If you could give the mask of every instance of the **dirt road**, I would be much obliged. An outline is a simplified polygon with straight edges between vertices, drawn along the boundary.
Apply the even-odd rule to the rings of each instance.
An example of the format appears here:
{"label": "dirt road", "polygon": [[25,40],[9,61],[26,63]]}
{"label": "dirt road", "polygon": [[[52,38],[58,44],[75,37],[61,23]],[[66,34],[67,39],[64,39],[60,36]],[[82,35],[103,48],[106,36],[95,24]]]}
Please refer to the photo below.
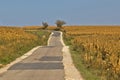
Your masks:
{"label": "dirt road", "polygon": [[0,80],[64,80],[64,67],[62,61],[63,58],[62,53],[62,49],[63,47],[60,40],[60,32],[52,32],[54,33],[50,36],[52,36],[49,41],[49,46],[47,46],[41,47],[35,51],[34,52],[33,54],[20,62],[16,64],[15,64],[8,69],[8,71],[2,74],[0,74]]}

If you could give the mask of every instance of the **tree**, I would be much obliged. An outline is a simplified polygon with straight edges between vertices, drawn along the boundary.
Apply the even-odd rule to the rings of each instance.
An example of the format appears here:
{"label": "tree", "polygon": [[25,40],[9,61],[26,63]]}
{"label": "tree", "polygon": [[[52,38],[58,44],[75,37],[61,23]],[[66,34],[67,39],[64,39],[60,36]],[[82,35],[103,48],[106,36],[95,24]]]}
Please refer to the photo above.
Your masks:
{"label": "tree", "polygon": [[65,23],[66,25],[66,22],[61,20],[57,20],[55,24],[56,24],[58,28],[61,28]]}
{"label": "tree", "polygon": [[46,29],[48,27],[48,23],[46,22],[42,22],[43,28],[44,29]]}

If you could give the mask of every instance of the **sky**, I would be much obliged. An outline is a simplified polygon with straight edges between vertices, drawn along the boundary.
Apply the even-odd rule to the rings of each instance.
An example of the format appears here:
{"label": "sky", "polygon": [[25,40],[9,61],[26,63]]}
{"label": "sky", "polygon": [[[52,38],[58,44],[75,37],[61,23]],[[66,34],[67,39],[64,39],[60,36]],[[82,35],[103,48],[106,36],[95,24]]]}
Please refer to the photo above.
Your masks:
{"label": "sky", "polygon": [[0,25],[8,25],[17,26],[34,25],[41,25],[42,22],[46,22],[50,25],[55,25],[55,21],[58,20],[62,20],[66,22],[68,26],[69,25],[120,25],[120,0],[0,0]]}

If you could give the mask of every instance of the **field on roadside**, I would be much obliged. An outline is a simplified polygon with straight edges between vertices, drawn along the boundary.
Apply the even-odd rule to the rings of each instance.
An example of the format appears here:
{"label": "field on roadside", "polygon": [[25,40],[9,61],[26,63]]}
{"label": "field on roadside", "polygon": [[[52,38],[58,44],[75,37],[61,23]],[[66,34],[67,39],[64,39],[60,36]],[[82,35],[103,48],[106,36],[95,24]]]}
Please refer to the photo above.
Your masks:
{"label": "field on roadside", "polygon": [[[64,39],[66,43],[67,44],[71,46],[70,48],[72,53],[72,56],[74,60],[74,62],[76,66],[81,72],[83,76],[84,76],[86,80],[119,80],[120,78],[120,26],[67,26],[65,27],[64,28]],[[86,69],[91,72],[90,73],[85,71],[84,69]],[[93,79],[93,75],[99,76],[96,78],[95,76]],[[85,76],[86,74],[86,78]]]}
{"label": "field on roadside", "polygon": [[41,30],[37,31],[26,31],[22,28],[14,27],[0,27],[0,67],[4,66],[4,65],[9,63],[10,62],[14,60],[18,57],[22,55],[28,51],[29,50],[36,46],[45,45],[47,44],[47,40],[49,37],[50,32],[45,31]]}
{"label": "field on roadside", "polygon": [[[45,28],[42,26],[23,26],[25,27],[21,27],[25,30],[41,30]],[[48,30],[55,30],[57,28],[54,26],[49,26],[45,29]]]}

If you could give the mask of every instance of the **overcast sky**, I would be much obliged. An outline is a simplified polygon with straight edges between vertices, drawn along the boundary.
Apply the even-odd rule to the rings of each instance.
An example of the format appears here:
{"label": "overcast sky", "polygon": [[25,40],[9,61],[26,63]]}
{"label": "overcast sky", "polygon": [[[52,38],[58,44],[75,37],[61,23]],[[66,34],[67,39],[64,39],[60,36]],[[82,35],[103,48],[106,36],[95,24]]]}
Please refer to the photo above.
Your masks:
{"label": "overcast sky", "polygon": [[19,26],[28,25],[41,25],[42,20],[43,21],[48,22],[50,25],[54,25],[55,21],[59,19],[62,20],[67,21],[65,22],[69,25],[106,25],[120,25],[120,0],[0,0],[0,25],[15,25]]}

